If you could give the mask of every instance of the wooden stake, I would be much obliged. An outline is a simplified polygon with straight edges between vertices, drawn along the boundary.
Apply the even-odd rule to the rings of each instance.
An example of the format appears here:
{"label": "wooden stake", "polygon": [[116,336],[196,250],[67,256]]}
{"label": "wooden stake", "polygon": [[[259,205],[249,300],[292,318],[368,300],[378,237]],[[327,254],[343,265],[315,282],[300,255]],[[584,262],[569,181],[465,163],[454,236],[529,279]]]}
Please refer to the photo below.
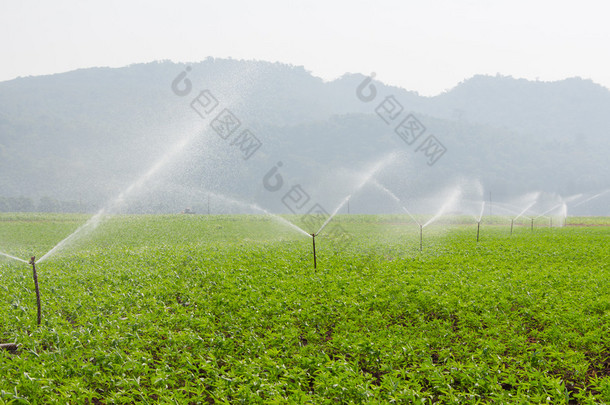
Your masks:
{"label": "wooden stake", "polygon": [[311,236],[312,236],[313,254],[314,265],[314,269],[316,269],[317,265],[316,258],[315,238],[315,233],[312,233]]}
{"label": "wooden stake", "polygon": [[5,344],[0,344],[0,350],[6,350],[12,352],[16,352],[18,348],[18,345],[14,343],[3,343]]}
{"label": "wooden stake", "polygon": [[31,264],[33,269],[33,276],[35,287],[37,303],[37,324],[40,325],[41,323],[41,305],[39,287],[37,274],[35,264],[35,256],[32,256],[30,261],[29,264]]}

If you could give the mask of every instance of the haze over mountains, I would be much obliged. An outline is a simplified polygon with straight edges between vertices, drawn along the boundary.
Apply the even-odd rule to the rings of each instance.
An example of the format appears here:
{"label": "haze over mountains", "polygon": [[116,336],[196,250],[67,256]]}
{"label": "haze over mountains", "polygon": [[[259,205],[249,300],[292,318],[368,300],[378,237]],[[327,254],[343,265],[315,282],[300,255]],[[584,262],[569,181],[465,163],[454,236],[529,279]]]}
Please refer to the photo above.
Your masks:
{"label": "haze over mountains", "polygon": [[[264,62],[211,59],[188,65],[165,62],[134,65],[118,69],[94,68],[47,76],[21,78],[0,83],[0,186],[0,212],[22,196],[23,210],[34,209],[44,201],[46,210],[58,210],[57,201],[73,201],[68,210],[94,210],[121,193],[181,142],[186,145],[146,179],[128,211],[173,212],[181,206],[203,206],[209,192],[233,196],[242,201],[253,202],[271,211],[286,212],[279,196],[264,187],[263,178],[277,165],[287,185],[301,185],[314,198],[331,205],[350,192],[362,172],[392,151],[398,152],[398,159],[378,174],[381,182],[402,198],[430,195],[455,183],[480,182],[483,190],[501,201],[533,190],[564,195],[600,192],[610,187],[610,91],[588,80],[573,78],[557,82],[535,82],[501,76],[476,76],[433,98],[373,81],[377,96],[369,103],[356,95],[366,76],[351,73],[329,83],[310,75],[304,68]],[[209,125],[221,109],[228,108],[241,124],[235,135],[224,138]],[[426,130],[410,145],[393,130],[411,113]],[[190,104],[206,89],[219,104],[210,116],[200,116]],[[446,148],[445,154],[429,157],[419,146],[430,134]],[[377,113],[387,97],[393,97],[383,111],[391,107],[405,109],[389,124]],[[370,189],[361,200],[361,212],[384,210]],[[585,213],[609,214],[607,198],[591,205]],[[238,140],[245,128],[255,137],[259,147],[243,150],[248,144]],[[185,81],[175,79],[184,72],[192,87],[185,96],[175,90],[185,89]],[[439,159],[430,166],[431,157]]]}

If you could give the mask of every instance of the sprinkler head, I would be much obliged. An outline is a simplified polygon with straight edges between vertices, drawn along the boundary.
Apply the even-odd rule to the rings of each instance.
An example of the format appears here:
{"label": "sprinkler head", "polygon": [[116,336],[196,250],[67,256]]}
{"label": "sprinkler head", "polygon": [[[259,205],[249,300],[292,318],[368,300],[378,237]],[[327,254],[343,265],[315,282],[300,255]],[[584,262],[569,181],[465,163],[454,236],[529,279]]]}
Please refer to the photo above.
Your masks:
{"label": "sprinkler head", "polygon": [[35,264],[35,256],[32,256],[30,261],[29,264]]}

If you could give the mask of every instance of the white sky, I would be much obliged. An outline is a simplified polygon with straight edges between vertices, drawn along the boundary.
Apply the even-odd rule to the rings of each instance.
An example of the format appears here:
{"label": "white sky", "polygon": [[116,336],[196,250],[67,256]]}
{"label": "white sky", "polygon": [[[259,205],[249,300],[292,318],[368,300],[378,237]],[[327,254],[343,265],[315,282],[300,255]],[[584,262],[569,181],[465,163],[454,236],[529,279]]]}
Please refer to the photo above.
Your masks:
{"label": "white sky", "polygon": [[547,81],[576,76],[587,78],[610,88],[610,2],[586,0],[582,1],[519,0],[507,1],[479,0],[431,0],[407,1],[313,0],[309,1],[277,0],[244,1],[238,0],[199,1],[87,0],[0,0],[0,82],[20,76],[48,74],[95,66],[119,66],[156,60],[199,61],[208,56],[277,61],[303,66],[317,76],[330,81],[346,72],[376,73],[379,80],[427,95],[437,94],[476,74],[500,74]]}

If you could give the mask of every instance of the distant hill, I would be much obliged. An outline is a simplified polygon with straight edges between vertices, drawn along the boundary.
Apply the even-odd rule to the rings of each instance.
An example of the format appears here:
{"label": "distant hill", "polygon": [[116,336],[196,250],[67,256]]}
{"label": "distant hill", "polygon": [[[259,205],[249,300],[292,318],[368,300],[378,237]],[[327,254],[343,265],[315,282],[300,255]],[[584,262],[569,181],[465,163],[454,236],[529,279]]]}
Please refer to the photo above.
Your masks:
{"label": "distant hill", "polygon": [[[188,65],[165,62],[134,65],[122,68],[94,68],[47,76],[20,78],[0,83],[0,211],[20,206],[25,210],[91,210],[99,207],[130,185],[182,140],[191,138],[184,150],[151,176],[145,188],[158,190],[144,199],[161,211],[172,211],[193,201],[194,205],[208,191],[233,195],[273,210],[284,211],[279,198],[263,188],[261,178],[280,160],[287,181],[307,186],[321,195],[343,192],[349,172],[357,172],[390,151],[400,151],[402,162],[383,175],[387,186],[402,191],[402,195],[430,193],[458,179],[475,179],[500,199],[537,189],[567,195],[610,188],[610,90],[579,77],[556,82],[535,82],[503,76],[476,76],[440,95],[429,98],[375,81],[376,98],[368,103],[357,97],[357,89],[366,77],[360,74],[347,74],[333,82],[325,82],[300,67],[257,61],[210,59]],[[232,135],[226,140],[210,130],[211,115],[202,119],[190,105],[202,90],[209,90],[219,103],[214,115],[226,106],[241,122],[240,132],[247,127],[263,145],[246,161]],[[410,113],[425,127],[424,135],[410,146],[393,131],[397,124]],[[390,95],[405,108],[398,119],[389,126],[375,113],[377,106]],[[418,146],[431,133],[447,148],[445,153],[432,167]],[[182,97],[172,90],[172,83],[183,71],[192,86],[190,93]],[[597,203],[594,214],[610,204]],[[185,82],[177,79],[177,89],[184,90]]]}

